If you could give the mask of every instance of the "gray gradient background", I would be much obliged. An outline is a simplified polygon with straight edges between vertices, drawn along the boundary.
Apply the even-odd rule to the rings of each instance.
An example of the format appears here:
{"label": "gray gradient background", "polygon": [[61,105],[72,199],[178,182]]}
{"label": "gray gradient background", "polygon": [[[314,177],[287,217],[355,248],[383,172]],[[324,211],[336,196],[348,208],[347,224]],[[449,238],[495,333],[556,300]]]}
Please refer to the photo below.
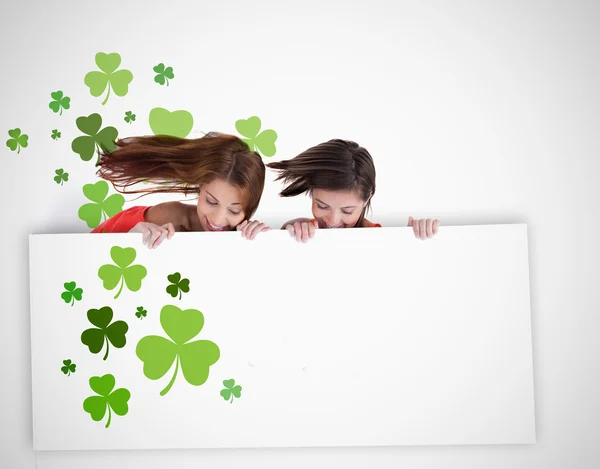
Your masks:
{"label": "gray gradient background", "polygon": [[[276,450],[174,451],[41,454],[38,467],[136,467],[150,463],[173,467],[321,467],[528,468],[599,467],[600,376],[598,238],[600,91],[600,4],[596,2],[385,2],[373,0],[366,2],[250,2],[101,2],[25,2],[0,5],[2,76],[2,203],[5,220],[2,248],[3,266],[0,341],[1,357],[1,467],[35,468],[36,456],[32,450],[27,234],[46,232],[84,232],[88,229],[76,218],[81,182],[56,190],[51,180],[54,169],[73,161],[73,178],[89,171],[90,165],[76,165],[76,154],[53,155],[51,138],[32,140],[36,133],[54,128],[47,105],[49,95],[74,75],[81,90],[84,73],[94,69],[92,57],[97,51],[138,51],[147,63],[199,64],[206,71],[196,90],[179,75],[189,111],[204,106],[212,111],[195,128],[223,127],[216,105],[233,107],[234,119],[256,114],[280,134],[277,158],[289,157],[308,146],[332,137],[355,138],[373,153],[379,174],[373,219],[384,224],[402,226],[407,216],[439,217],[445,225],[528,222],[537,444],[522,446],[420,447]],[[288,216],[307,214],[307,200],[280,201],[275,184],[268,184],[258,216],[276,227]],[[32,145],[17,155],[4,146],[8,128],[28,128]],[[89,113],[102,108],[88,93]],[[259,101],[247,97],[266,90],[271,95]]]}

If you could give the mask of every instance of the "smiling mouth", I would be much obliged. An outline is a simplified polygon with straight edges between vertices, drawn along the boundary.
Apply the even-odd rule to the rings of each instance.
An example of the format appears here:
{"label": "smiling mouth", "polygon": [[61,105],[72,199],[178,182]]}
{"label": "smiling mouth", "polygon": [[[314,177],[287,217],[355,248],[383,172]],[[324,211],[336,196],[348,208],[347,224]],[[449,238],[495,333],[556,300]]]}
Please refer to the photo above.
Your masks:
{"label": "smiling mouth", "polygon": [[344,225],[332,226],[328,224],[328,223],[323,220],[323,222],[326,226],[328,228],[333,229],[342,228],[343,226]]}
{"label": "smiling mouth", "polygon": [[214,225],[209,221],[207,217],[205,217],[205,219],[207,223],[207,225],[210,231],[224,231],[227,227],[228,226],[223,226],[221,227]]}

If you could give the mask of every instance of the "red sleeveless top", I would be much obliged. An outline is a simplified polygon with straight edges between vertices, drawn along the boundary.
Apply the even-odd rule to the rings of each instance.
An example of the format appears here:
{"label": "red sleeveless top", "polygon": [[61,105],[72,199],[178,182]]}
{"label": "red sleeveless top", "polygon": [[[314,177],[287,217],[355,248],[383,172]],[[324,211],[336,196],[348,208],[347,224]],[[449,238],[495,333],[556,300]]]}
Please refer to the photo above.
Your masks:
{"label": "red sleeveless top", "polygon": [[135,206],[120,212],[106,220],[90,232],[93,233],[125,233],[130,231],[137,223],[145,221],[145,211],[151,207],[149,206]]}

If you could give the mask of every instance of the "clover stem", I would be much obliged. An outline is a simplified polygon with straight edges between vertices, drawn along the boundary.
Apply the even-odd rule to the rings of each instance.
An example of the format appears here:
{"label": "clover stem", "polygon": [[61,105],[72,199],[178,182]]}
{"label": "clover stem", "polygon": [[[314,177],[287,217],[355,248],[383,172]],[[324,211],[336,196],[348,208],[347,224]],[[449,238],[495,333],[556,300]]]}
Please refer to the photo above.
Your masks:
{"label": "clover stem", "polygon": [[105,99],[102,103],[102,105],[105,105],[109,97],[110,93],[111,85],[109,80],[108,85],[108,91],[107,95]]}
{"label": "clover stem", "polygon": [[232,398],[231,396],[230,404],[232,404],[233,400],[233,392],[232,394]]}
{"label": "clover stem", "polygon": [[60,106],[60,111],[59,115],[62,115],[62,106]]}
{"label": "clover stem", "polygon": [[71,306],[74,306],[74,303],[75,299],[73,294],[72,299]]}
{"label": "clover stem", "polygon": [[110,424],[111,420],[111,408],[109,404],[107,404],[108,408],[108,420],[106,425],[105,428],[108,428]]}
{"label": "clover stem", "polygon": [[182,294],[182,290],[179,290],[179,300],[181,300]]}
{"label": "clover stem", "polygon": [[105,355],[103,359],[104,360],[106,360],[109,352],[109,341],[107,335],[106,337],[106,344],[107,346]]}
{"label": "clover stem", "polygon": [[176,360],[176,364],[175,371],[171,380],[168,384],[167,387],[160,392],[160,395],[163,396],[170,390],[175,381],[179,366],[179,355],[177,355]]}
{"label": "clover stem", "polygon": [[119,290],[114,298],[115,299],[117,299],[119,296],[123,288],[124,282],[124,277],[121,277],[121,284]]}
{"label": "clover stem", "polygon": [[21,153],[20,152],[20,148],[21,148],[19,144],[17,146],[17,154]]}
{"label": "clover stem", "polygon": [[164,77],[166,78],[166,82],[167,86],[169,86],[169,82],[168,78]]}

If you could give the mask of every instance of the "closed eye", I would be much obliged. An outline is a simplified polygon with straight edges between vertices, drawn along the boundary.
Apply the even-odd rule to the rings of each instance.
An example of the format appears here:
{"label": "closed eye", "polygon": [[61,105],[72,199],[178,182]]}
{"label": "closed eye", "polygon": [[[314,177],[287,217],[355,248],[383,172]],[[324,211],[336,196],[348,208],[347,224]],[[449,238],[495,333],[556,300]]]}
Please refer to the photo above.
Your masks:
{"label": "closed eye", "polygon": [[206,199],[207,203],[214,206],[218,205],[218,202],[212,201],[207,198]]}

